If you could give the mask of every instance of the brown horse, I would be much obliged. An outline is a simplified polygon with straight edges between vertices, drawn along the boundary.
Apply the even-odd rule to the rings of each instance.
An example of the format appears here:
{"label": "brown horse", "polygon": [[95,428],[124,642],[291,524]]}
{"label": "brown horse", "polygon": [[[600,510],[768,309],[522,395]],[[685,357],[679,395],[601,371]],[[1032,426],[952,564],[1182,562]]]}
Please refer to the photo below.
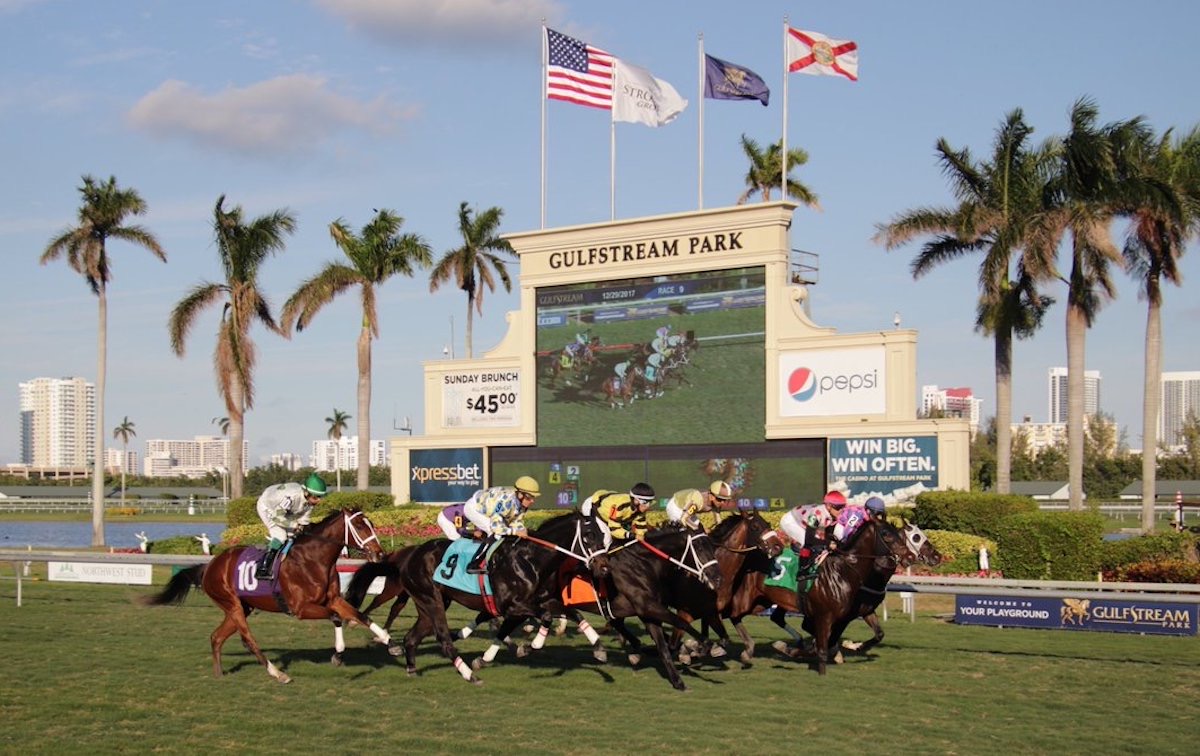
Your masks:
{"label": "brown horse", "polygon": [[605,379],[600,389],[611,408],[620,408],[632,403],[635,397],[636,383],[643,378],[643,374],[640,367],[631,364],[624,378],[613,375]]}
{"label": "brown horse", "polygon": [[221,649],[225,641],[237,631],[244,645],[266,669],[269,675],[282,683],[289,683],[291,678],[266,658],[249,629],[246,616],[254,610],[289,613],[299,619],[330,619],[335,627],[335,652],[332,662],[339,667],[345,646],[342,627],[343,621],[368,627],[395,655],[399,653],[387,633],[345,601],[340,592],[340,585],[335,566],[343,548],[364,554],[369,561],[378,561],[383,553],[376,532],[366,515],[360,511],[343,509],[332,514],[296,536],[285,556],[278,564],[277,583],[272,591],[259,585],[254,575],[256,551],[245,547],[236,547],[223,552],[209,562],[176,573],[161,592],[141,599],[144,605],[177,605],[183,602],[193,586],[199,586],[226,615],[211,636],[214,677],[222,676]]}

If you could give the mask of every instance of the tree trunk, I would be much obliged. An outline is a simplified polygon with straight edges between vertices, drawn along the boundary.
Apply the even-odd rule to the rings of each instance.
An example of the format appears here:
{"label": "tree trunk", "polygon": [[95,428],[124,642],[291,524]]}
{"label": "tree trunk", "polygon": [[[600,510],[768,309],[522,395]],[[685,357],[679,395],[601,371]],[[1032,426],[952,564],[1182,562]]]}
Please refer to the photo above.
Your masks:
{"label": "tree trunk", "polygon": [[123,445],[122,449],[123,453],[121,461],[121,505],[123,509],[125,507],[126,489],[126,467],[128,459],[127,444],[127,440]]}
{"label": "tree trunk", "polygon": [[1001,494],[1009,494],[1011,490],[1011,465],[1012,451],[1011,428],[1012,402],[1012,333],[1010,328],[1000,328],[995,333],[996,429],[997,446],[996,450],[997,472],[994,491]]}
{"label": "tree trunk", "polygon": [[101,280],[98,293],[98,333],[97,368],[95,398],[95,418],[93,460],[92,501],[92,547],[101,547],[105,546],[104,507],[104,413],[106,382],[106,331],[107,311],[106,288]]}
{"label": "tree trunk", "polygon": [[370,452],[370,418],[372,361],[371,344],[371,332],[365,319],[359,336],[357,345],[358,375],[357,397],[358,401],[358,430],[357,491],[367,491],[369,484]]}
{"label": "tree trunk", "polygon": [[1066,320],[1068,387],[1068,417],[1067,424],[1069,511],[1079,511],[1083,510],[1084,402],[1085,380],[1085,343],[1087,324],[1083,313],[1078,306],[1068,303]]}
{"label": "tree trunk", "polygon": [[230,495],[232,499],[240,498],[243,494],[244,478],[245,473],[242,452],[244,444],[244,393],[236,370],[230,381],[230,396],[228,401],[230,440],[228,451],[227,466],[230,478]]}
{"label": "tree trunk", "polygon": [[473,356],[473,348],[472,344],[473,338],[473,314],[474,296],[468,296],[468,303],[467,316],[465,330],[465,342],[466,358],[470,360]]}
{"label": "tree trunk", "polygon": [[1147,533],[1153,532],[1155,525],[1155,503],[1157,458],[1157,427],[1161,406],[1161,304],[1152,297],[1149,302],[1146,331],[1143,410],[1142,457],[1142,530]]}

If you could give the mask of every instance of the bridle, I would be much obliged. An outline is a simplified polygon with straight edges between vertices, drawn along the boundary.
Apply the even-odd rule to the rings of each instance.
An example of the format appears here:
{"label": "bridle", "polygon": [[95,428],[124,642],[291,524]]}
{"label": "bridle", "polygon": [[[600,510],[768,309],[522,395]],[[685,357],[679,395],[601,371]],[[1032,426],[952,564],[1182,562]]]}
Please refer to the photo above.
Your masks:
{"label": "bridle", "polygon": [[[348,514],[344,511],[341,513],[344,521],[344,530],[342,545],[350,552],[359,552],[365,554],[371,553],[367,546],[373,541],[382,548],[375,530],[365,513],[360,510]],[[309,539],[333,543],[337,543],[336,539],[331,538],[310,531],[303,533]],[[359,534],[353,522],[360,517],[369,535],[365,536]]]}
{"label": "bridle", "polygon": [[702,562],[696,546],[697,539],[708,538],[707,534],[699,533],[687,533],[687,541],[679,558],[674,557],[645,540],[638,540],[630,541],[608,552],[610,556],[636,543],[640,544],[656,556],[675,565],[703,583],[705,582],[704,573],[708,568],[719,563],[715,557],[709,560]]}
{"label": "bridle", "polygon": [[563,547],[552,542],[527,533],[523,538],[535,544],[558,552],[576,559],[590,567],[592,560],[598,555],[605,552],[603,546],[596,548],[589,548],[583,534],[583,518],[579,517],[575,523],[575,531],[569,547]]}

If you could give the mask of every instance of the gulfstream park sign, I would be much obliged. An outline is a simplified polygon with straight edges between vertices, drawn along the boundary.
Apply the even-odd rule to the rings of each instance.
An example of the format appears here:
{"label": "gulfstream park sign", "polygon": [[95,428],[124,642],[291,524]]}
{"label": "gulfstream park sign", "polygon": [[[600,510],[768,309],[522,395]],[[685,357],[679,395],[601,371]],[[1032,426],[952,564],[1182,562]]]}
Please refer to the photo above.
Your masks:
{"label": "gulfstream park sign", "polygon": [[681,257],[685,255],[690,255],[743,250],[742,232],[732,232],[668,238],[557,251],[549,253],[548,264],[551,269],[575,268]]}

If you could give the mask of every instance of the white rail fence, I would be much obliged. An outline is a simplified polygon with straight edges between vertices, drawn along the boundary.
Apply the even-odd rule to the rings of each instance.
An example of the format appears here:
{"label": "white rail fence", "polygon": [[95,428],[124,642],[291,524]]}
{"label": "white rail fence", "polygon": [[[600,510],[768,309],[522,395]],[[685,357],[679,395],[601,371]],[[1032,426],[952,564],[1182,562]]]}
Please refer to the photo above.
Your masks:
{"label": "white rail fence", "polygon": [[[69,550],[0,549],[0,562],[10,562],[14,566],[16,585],[16,604],[20,608],[23,598],[23,580],[29,576],[30,565],[35,562],[54,562],[78,564],[98,564],[135,567],[148,565],[188,567],[209,562],[212,557],[199,555],[180,555],[124,552],[118,553],[88,552]],[[343,558],[338,560],[339,571],[352,571],[366,562],[361,559]]]}

